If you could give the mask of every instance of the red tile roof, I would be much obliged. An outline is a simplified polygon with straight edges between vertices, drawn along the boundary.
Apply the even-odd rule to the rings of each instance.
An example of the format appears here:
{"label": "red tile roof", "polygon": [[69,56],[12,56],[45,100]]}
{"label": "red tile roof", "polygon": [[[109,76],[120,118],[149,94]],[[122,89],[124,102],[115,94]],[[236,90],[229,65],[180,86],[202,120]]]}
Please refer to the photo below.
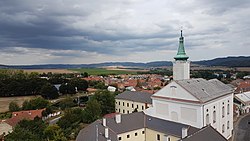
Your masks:
{"label": "red tile roof", "polygon": [[34,110],[21,111],[15,112],[12,113],[12,118],[6,120],[5,122],[13,127],[17,125],[15,124],[19,124],[17,123],[24,119],[30,120],[34,120],[35,117],[40,117],[41,119],[42,115],[42,111],[46,110],[45,109],[44,107],[44,109]]}

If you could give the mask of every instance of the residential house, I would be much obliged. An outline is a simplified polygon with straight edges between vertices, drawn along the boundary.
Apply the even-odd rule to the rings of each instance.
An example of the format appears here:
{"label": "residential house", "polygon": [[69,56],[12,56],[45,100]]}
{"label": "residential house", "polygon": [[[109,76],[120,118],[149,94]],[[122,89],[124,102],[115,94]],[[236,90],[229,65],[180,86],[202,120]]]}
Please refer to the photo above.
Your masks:
{"label": "residential house", "polygon": [[130,91],[126,91],[122,93],[117,95],[115,98],[115,108],[117,113],[127,114],[131,113],[135,111],[142,111],[146,109],[152,105],[152,100],[151,98],[152,94],[145,92]]}

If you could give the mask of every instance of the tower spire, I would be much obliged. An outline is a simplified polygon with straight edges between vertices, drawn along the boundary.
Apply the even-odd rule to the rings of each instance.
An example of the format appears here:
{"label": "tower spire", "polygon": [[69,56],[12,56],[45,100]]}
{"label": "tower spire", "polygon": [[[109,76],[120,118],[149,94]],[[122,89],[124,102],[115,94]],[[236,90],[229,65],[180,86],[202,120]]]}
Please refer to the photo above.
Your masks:
{"label": "tower spire", "polygon": [[186,55],[184,45],[184,37],[182,35],[182,29],[181,31],[181,35],[179,39],[179,46],[177,54],[174,58],[176,60],[187,60],[189,57]]}

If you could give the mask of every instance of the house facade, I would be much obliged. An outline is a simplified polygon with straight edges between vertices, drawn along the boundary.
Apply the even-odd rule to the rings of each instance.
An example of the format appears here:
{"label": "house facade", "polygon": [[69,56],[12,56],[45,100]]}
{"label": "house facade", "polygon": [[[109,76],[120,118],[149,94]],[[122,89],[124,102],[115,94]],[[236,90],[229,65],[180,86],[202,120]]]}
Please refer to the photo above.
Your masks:
{"label": "house facade", "polygon": [[120,94],[115,97],[115,107],[116,113],[127,114],[134,112],[138,112],[143,111],[148,108],[152,106],[152,100],[151,98],[152,94],[146,92],[130,91],[126,91]]}

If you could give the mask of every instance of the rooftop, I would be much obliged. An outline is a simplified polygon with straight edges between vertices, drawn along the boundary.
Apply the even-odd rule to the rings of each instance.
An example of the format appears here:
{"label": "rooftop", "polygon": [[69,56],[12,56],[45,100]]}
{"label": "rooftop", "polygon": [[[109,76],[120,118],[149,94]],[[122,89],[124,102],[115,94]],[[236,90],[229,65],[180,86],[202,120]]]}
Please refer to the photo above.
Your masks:
{"label": "rooftop", "polygon": [[204,127],[197,132],[194,132],[196,133],[190,135],[180,141],[227,141],[227,139],[222,136],[219,132],[215,130],[212,126],[208,125],[209,126]]}
{"label": "rooftop", "polygon": [[151,96],[153,95],[147,92],[130,91],[126,91],[120,94],[115,97],[116,99],[120,99],[132,101],[144,103],[152,104],[152,101]]}
{"label": "rooftop", "polygon": [[214,99],[228,94],[233,93],[233,89],[229,86],[216,79],[207,80],[200,78],[196,79],[192,79],[178,80],[174,81],[186,90],[195,97],[201,102],[204,103]]}
{"label": "rooftop", "polygon": [[38,110],[31,110],[23,111],[13,112],[12,114],[12,118],[6,120],[5,122],[13,127],[14,126],[16,126],[16,124],[19,124],[17,123],[24,119],[31,120],[32,120],[36,117],[42,117],[42,111],[46,110],[44,109],[40,109]]}
{"label": "rooftop", "polygon": [[[121,115],[121,123],[116,123],[115,118],[115,117],[110,118],[106,118],[107,126],[109,129],[109,135],[112,140],[116,141],[117,139],[117,135],[123,133],[129,132],[135,130],[145,128],[151,129],[165,134],[170,134],[177,137],[181,137],[182,132],[182,128],[188,128],[188,134],[192,134],[200,129],[187,125],[170,121],[168,121],[160,119],[146,115],[142,112],[137,112],[135,113]],[[98,129],[98,137],[99,141],[104,141],[108,140],[104,137],[104,127],[101,120],[98,120],[91,124],[87,127],[81,130],[77,137],[76,141],[87,140],[96,140],[96,136],[97,136],[96,132]]]}

